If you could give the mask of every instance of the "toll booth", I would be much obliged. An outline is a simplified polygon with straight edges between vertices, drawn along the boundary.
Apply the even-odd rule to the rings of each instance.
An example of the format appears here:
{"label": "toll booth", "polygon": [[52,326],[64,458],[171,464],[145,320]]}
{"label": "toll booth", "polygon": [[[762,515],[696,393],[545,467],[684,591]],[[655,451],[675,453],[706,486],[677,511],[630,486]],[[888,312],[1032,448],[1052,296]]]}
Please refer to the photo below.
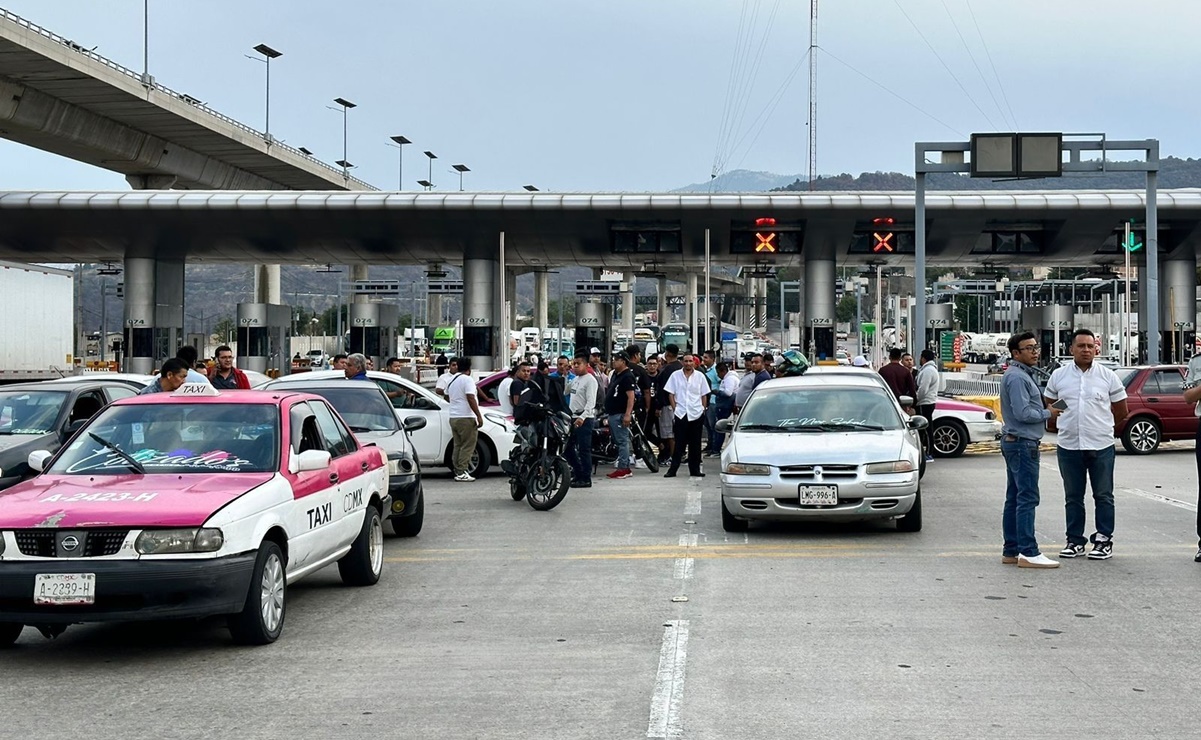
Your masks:
{"label": "toll booth", "polygon": [[280,374],[289,374],[291,367],[290,357],[287,353],[289,348],[292,324],[292,310],[290,306],[264,303],[239,303],[236,310],[237,322],[237,345],[236,366],[242,369],[265,373],[275,370]]}
{"label": "toll booth", "polygon": [[1041,363],[1048,364],[1063,356],[1070,354],[1070,340],[1074,317],[1073,306],[1052,304],[1041,306],[1024,306],[1022,310],[1022,327],[1034,332],[1041,348]]}
{"label": "toll booth", "polygon": [[808,317],[804,328],[803,347],[805,352],[813,361],[832,360],[835,356],[835,330],[833,317]]}
{"label": "toll booth", "polygon": [[612,353],[613,321],[612,305],[596,302],[581,302],[576,304],[574,342],[577,353],[583,352],[587,353],[593,346],[600,349],[603,357],[607,358]]}
{"label": "toll booth", "polygon": [[[933,349],[938,355],[942,344],[942,335],[953,330],[953,313],[954,305],[950,303],[942,303],[940,304],[927,304],[926,309],[926,325],[930,335],[928,348]],[[913,351],[916,356],[923,348],[914,346]]]}
{"label": "toll booth", "polygon": [[125,356],[122,368],[127,373],[150,374],[159,368],[164,360],[175,356],[177,350],[184,342],[184,320],[182,298],[184,289],[183,274],[183,263],[164,260],[129,258],[126,262],[125,283],[135,289],[125,292],[125,321],[123,341]]}
{"label": "toll booth", "polygon": [[349,320],[350,334],[348,347],[350,353],[361,353],[371,360],[377,369],[382,369],[388,357],[395,355],[397,351],[397,329],[399,321],[399,309],[395,304],[373,303],[354,303],[349,306]]}

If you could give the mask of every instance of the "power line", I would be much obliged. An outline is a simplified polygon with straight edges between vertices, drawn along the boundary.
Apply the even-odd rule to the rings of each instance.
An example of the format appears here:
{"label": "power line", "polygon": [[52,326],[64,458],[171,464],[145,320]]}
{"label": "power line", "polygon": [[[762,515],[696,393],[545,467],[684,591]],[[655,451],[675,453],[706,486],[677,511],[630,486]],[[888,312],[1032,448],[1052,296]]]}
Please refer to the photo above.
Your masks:
{"label": "power line", "polygon": [[966,5],[980,39],[993,74],[1001,93],[1002,98],[1009,113],[1010,117],[1014,124],[1014,130],[1020,130],[1016,117],[1010,104],[1007,98],[1003,84],[994,64],[987,42],[983,35],[971,4],[971,0],[965,0]]}
{"label": "power line", "polygon": [[[976,60],[964,36],[960,30],[945,0],[940,0],[954,29],[978,74],[1003,120],[1007,124],[1005,113],[984,74]],[[1014,126],[1016,130],[1016,124]]]}
{"label": "power line", "polygon": [[988,115],[980,106],[963,84],[939,54],[923,33],[920,28],[912,19],[900,4],[899,0],[893,0],[895,5],[910,24],[947,72],[972,104],[988,123],[990,127],[996,130],[997,128]]}

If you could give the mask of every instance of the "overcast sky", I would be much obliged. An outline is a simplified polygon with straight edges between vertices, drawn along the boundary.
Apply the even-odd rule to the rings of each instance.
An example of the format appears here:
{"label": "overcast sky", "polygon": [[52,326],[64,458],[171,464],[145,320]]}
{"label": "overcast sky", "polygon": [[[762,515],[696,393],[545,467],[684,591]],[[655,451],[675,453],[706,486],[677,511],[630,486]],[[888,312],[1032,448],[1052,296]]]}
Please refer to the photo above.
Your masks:
{"label": "overcast sky", "polygon": [[[292,145],[308,147],[328,163],[341,158],[341,115],[326,108],[338,95],[359,104],[350,114],[349,155],[359,177],[383,189],[397,189],[397,151],[387,146],[388,135],[403,134],[415,143],[405,151],[405,190],[427,175],[425,149],[437,153],[433,176],[440,189],[458,188],[450,164],[467,164],[466,189],[512,190],[531,183],[545,190],[665,190],[708,179],[715,166],[801,174],[807,170],[807,0],[425,0],[203,0],[149,0],[149,70],[157,80],[257,129],[263,127],[264,66],[243,56],[260,42],[284,52],[272,65],[272,133]],[[1196,79],[1201,2],[1190,0],[828,0],[822,3],[818,32],[818,173],[888,170],[912,173],[914,141],[965,140],[970,133],[999,130],[1105,132],[1111,138],[1159,138],[1163,155],[1201,157]],[[137,71],[142,67],[142,0],[0,0],[2,7]],[[123,177],[0,140],[0,189],[127,189]]]}

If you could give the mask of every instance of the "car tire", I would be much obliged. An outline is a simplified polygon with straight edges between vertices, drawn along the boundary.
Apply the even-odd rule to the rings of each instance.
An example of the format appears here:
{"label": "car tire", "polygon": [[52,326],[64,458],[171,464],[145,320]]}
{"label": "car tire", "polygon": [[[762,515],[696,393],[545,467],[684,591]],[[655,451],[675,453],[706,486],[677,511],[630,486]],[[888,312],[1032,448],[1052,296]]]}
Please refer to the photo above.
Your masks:
{"label": "car tire", "polygon": [[957,420],[945,419],[938,419],[931,425],[929,434],[933,455],[937,457],[957,457],[963,454],[968,443],[968,434],[965,426]]}
{"label": "car tire", "polygon": [[733,516],[729,511],[723,498],[721,507],[722,515],[722,523],[724,531],[729,532],[746,532],[749,528],[749,522],[743,519],[739,519]]}
{"label": "car tire", "polygon": [[491,460],[487,445],[482,440],[477,442],[475,455],[473,455],[471,463],[468,470],[469,475],[478,479],[487,474],[491,465]]}
{"label": "car tire", "polygon": [[903,517],[897,520],[897,529],[901,532],[919,532],[922,528],[922,501],[920,487],[915,495],[915,499],[912,507]]}
{"label": "car tire", "polygon": [[11,647],[19,637],[23,630],[24,625],[20,623],[6,623],[0,623],[0,648],[4,648]]}
{"label": "car tire", "polygon": [[357,587],[373,585],[378,582],[383,569],[383,527],[379,510],[369,504],[366,511],[360,532],[354,541],[349,552],[338,561],[338,570],[344,585]]}
{"label": "car tire", "polygon": [[281,635],[286,613],[286,596],[287,590],[285,562],[279,545],[267,539],[261,544],[257,555],[245,604],[243,610],[226,618],[228,627],[235,642],[245,645],[263,645],[273,643]]}
{"label": "car tire", "polygon": [[392,517],[390,520],[393,532],[397,537],[414,537],[418,535],[423,527],[424,513],[424,496],[423,489],[419,489],[418,496],[413,511],[406,515]]}
{"label": "car tire", "polygon": [[1158,422],[1150,416],[1138,416],[1127,422],[1121,436],[1122,445],[1128,453],[1139,455],[1151,454],[1157,450],[1162,440],[1162,431]]}

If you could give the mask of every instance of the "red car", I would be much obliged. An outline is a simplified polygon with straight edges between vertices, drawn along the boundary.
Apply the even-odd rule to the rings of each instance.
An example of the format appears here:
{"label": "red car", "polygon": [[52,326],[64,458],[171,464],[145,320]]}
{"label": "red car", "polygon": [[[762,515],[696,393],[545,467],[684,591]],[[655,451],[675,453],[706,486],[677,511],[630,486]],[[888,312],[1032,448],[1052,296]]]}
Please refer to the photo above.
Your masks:
{"label": "red car", "polygon": [[1179,365],[1149,366],[1120,368],[1115,371],[1127,389],[1129,414],[1123,422],[1115,427],[1115,437],[1119,438],[1127,452],[1134,454],[1149,454],[1156,451],[1162,441],[1194,439],[1197,429],[1198,419],[1194,412],[1194,406],[1184,401],[1181,385],[1187,368]]}

